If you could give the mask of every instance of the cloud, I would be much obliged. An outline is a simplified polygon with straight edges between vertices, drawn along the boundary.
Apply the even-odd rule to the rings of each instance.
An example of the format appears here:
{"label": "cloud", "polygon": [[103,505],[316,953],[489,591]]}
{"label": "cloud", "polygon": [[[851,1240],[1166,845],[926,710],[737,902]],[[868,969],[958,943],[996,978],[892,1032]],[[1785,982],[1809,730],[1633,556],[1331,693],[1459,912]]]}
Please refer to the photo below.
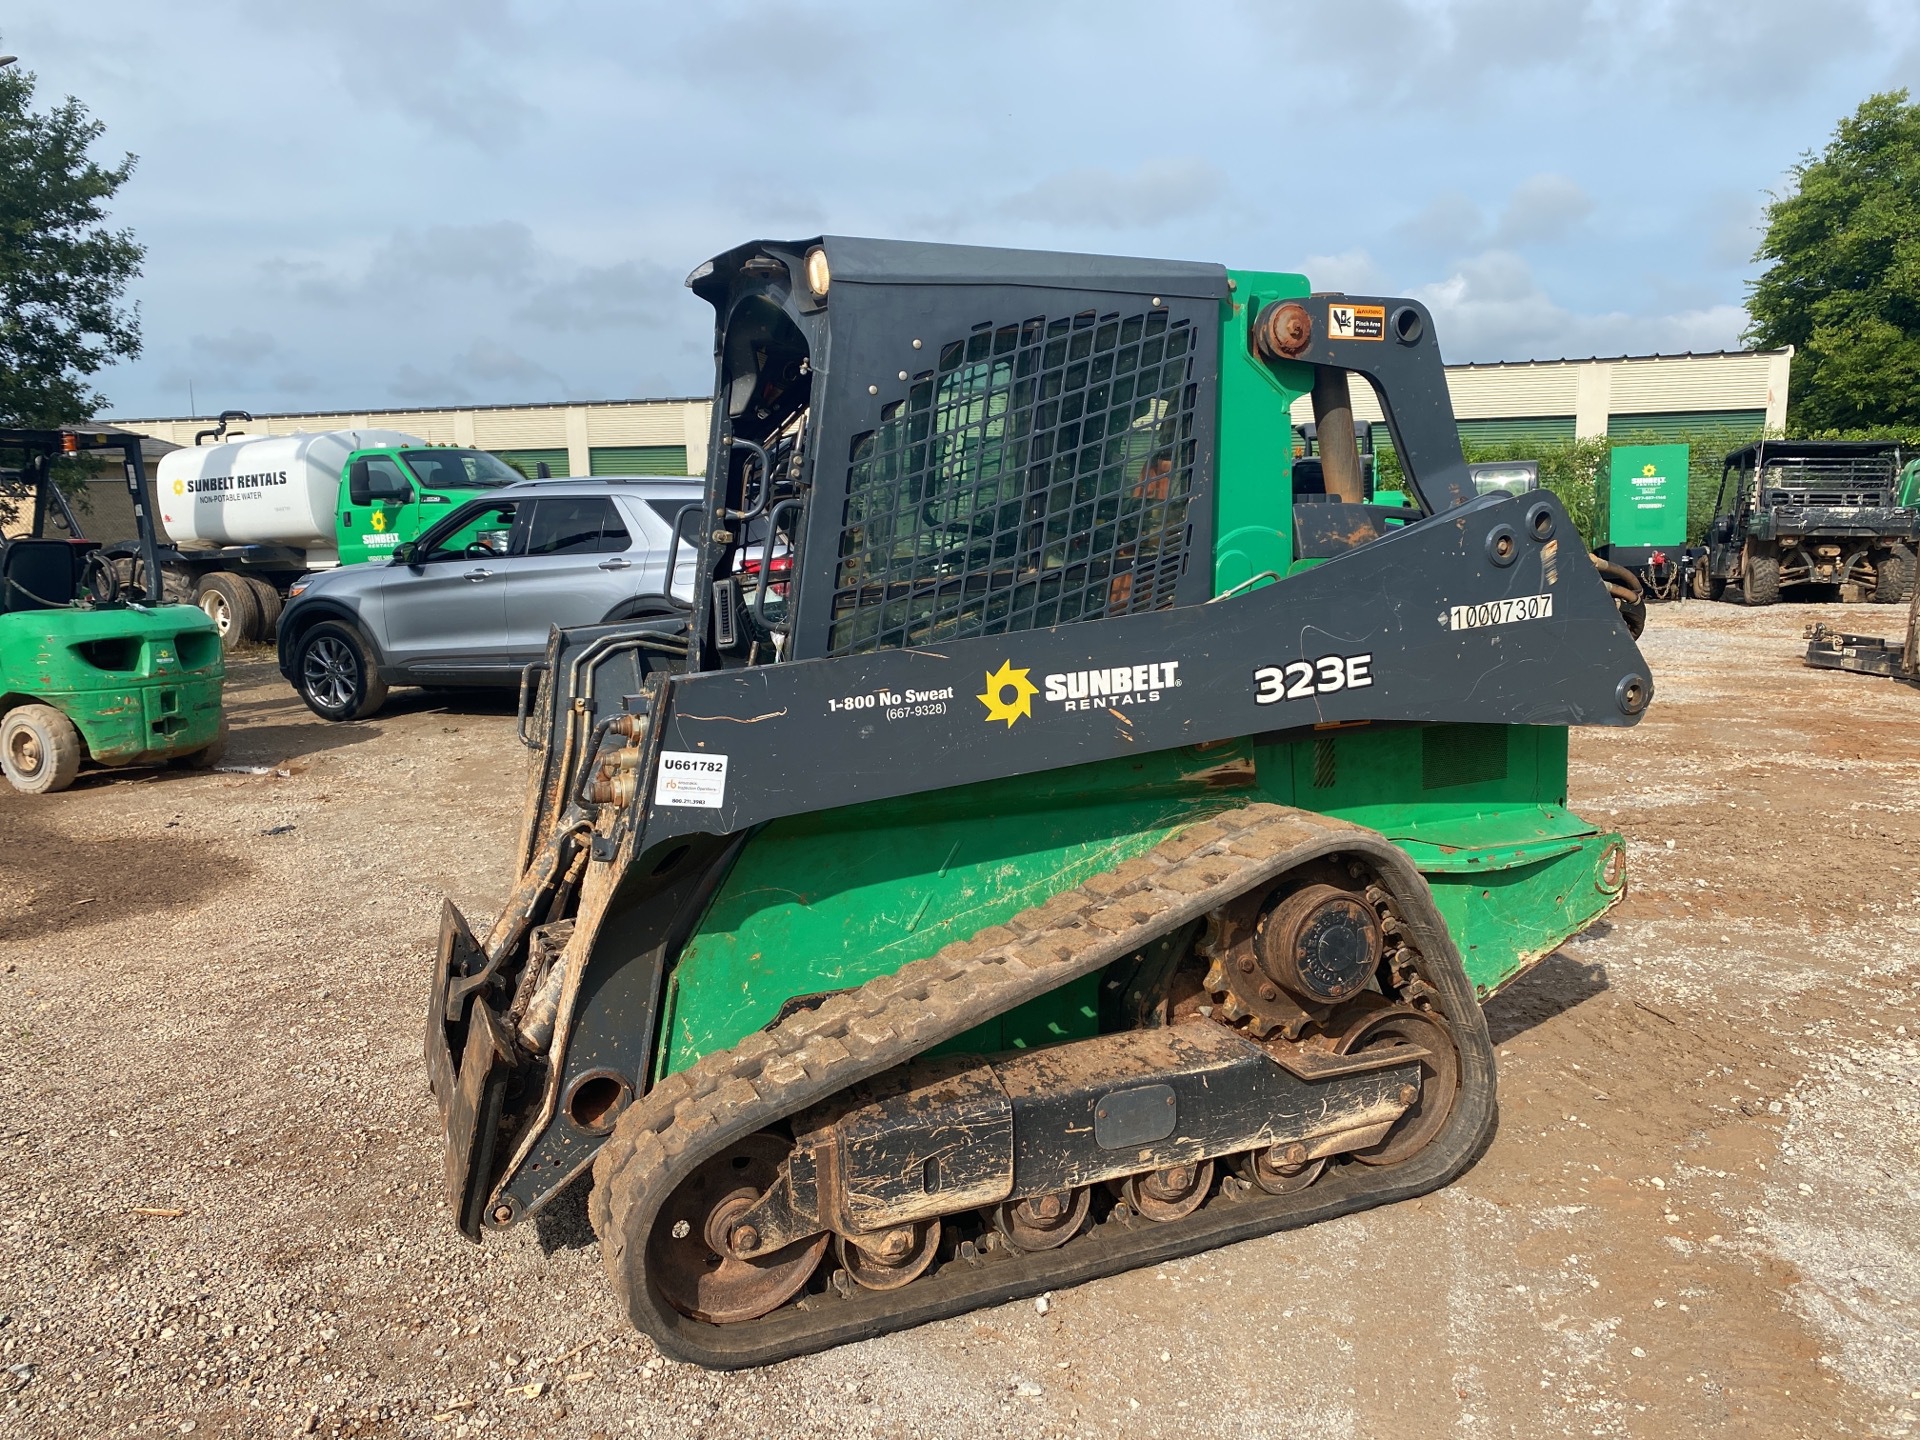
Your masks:
{"label": "cloud", "polygon": [[[443,369],[428,369],[409,360],[396,370],[390,387],[394,395],[406,402],[441,404],[470,402],[477,393],[500,394],[504,385],[518,386],[524,391],[538,386],[550,392],[565,389],[561,377],[517,348],[490,338],[478,338],[449,360]],[[436,400],[433,396],[448,396],[453,398]]]}
{"label": "cloud", "polygon": [[513,318],[551,330],[572,331],[646,327],[660,324],[663,302],[681,289],[681,281],[664,268],[629,261],[607,266],[587,267],[542,285],[531,292]]}
{"label": "cloud", "polygon": [[1336,291],[1360,295],[1383,293],[1390,289],[1390,281],[1366,250],[1355,249],[1329,255],[1308,255],[1301,263],[1300,268],[1316,291]]}
{"label": "cloud", "polygon": [[403,229],[392,232],[375,249],[358,273],[330,271],[310,261],[277,260],[269,263],[269,273],[290,281],[302,298],[326,304],[416,299],[430,287],[487,285],[499,289],[524,289],[547,261],[527,225],[513,220],[462,225],[433,225],[421,230]]}
{"label": "cloud", "polygon": [[1484,213],[1478,204],[1461,190],[1447,190],[1439,193],[1415,215],[1392,226],[1392,234],[1402,242],[1428,253],[1454,253],[1483,244],[1488,228]]}
{"label": "cloud", "polygon": [[1213,208],[1228,192],[1228,177],[1222,169],[1204,157],[1148,160],[1128,172],[1090,166],[1058,172],[989,206],[989,212],[1008,220],[1107,230],[1125,230],[1156,227]]}
{"label": "cloud", "polygon": [[1594,202],[1576,182],[1559,174],[1537,174],[1522,181],[1511,193],[1493,238],[1496,245],[1503,247],[1533,243],[1552,243],[1566,238],[1579,223],[1594,212]]}
{"label": "cloud", "polygon": [[1488,250],[1459,265],[1445,280],[1413,288],[1413,294],[1430,307],[1447,361],[1575,358],[1593,355],[1698,352],[1735,348],[1747,318],[1740,307],[1728,304],[1702,306],[1649,315],[1618,310],[1597,314],[1579,314],[1555,302],[1543,289],[1524,260],[1510,251]]}
{"label": "cloud", "polygon": [[231,368],[256,366],[277,352],[278,343],[273,336],[264,332],[246,329],[236,329],[220,336],[196,335],[190,340],[190,351],[198,359],[202,359],[217,367]]}
{"label": "cloud", "polygon": [[516,140],[536,111],[509,80],[535,47],[540,29],[533,20],[522,21],[508,0],[329,0],[325,5],[295,4],[263,7],[234,1],[234,25],[250,28],[269,27],[296,35],[295,53],[281,57],[284,63],[330,56],[332,76],[360,109],[403,115],[433,133],[483,148]]}

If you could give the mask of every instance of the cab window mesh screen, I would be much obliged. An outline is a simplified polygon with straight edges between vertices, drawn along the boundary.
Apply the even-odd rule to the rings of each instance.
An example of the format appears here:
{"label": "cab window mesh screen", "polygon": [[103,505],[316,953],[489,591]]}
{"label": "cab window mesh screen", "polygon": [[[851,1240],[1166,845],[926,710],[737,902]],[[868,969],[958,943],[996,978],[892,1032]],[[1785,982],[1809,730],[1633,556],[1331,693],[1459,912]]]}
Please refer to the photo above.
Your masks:
{"label": "cab window mesh screen", "polygon": [[915,376],[906,399],[886,407],[880,428],[854,438],[834,594],[829,653],[839,655],[1028,629],[1171,606],[1187,554],[1195,451],[1194,331],[1191,322],[1146,309],[1136,314],[1086,312],[995,327],[988,323],[940,348],[937,369]]}

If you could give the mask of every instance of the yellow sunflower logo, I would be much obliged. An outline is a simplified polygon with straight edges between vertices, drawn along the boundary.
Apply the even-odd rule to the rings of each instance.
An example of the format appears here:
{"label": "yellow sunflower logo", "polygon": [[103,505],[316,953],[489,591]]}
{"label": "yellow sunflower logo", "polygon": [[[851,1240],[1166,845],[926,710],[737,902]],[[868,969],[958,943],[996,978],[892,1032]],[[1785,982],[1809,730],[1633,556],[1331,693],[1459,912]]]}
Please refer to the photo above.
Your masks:
{"label": "yellow sunflower logo", "polygon": [[1002,721],[1010,728],[1021,717],[1031,717],[1031,697],[1039,691],[1028,679],[1029,669],[1015,669],[1007,659],[998,670],[985,675],[986,692],[977,697],[987,709],[987,722]]}
{"label": "yellow sunflower logo", "polygon": [[173,492],[177,497],[185,493],[185,484],[183,479],[176,479],[172,484]]}
{"label": "yellow sunflower logo", "polygon": [[1657,467],[1651,463],[1643,464],[1642,477],[1654,477],[1657,473]]}
{"label": "yellow sunflower logo", "polygon": [[385,511],[376,507],[372,512],[370,522],[373,530],[377,532],[385,532],[388,523]]}

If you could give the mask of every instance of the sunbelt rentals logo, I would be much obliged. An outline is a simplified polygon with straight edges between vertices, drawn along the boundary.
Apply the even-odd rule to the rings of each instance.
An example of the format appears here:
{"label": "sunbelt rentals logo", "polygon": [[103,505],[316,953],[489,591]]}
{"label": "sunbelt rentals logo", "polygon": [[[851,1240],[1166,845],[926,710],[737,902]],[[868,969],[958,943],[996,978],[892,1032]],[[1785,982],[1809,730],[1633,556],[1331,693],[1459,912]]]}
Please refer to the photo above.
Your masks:
{"label": "sunbelt rentals logo", "polygon": [[1065,711],[1117,711],[1133,706],[1158,703],[1164,693],[1181,687],[1180,662],[1174,660],[1046,674],[1040,687],[1030,682],[1030,669],[1016,669],[1008,659],[999,669],[985,674],[986,691],[977,697],[986,708],[986,722],[1002,722],[1010,729],[1019,718],[1031,718],[1035,695]]}
{"label": "sunbelt rentals logo", "polygon": [[1015,669],[1007,659],[998,669],[985,674],[986,691],[977,697],[986,708],[986,722],[1003,721],[1009,729],[1022,717],[1032,717],[1031,700],[1039,689],[1030,682],[1028,668]]}

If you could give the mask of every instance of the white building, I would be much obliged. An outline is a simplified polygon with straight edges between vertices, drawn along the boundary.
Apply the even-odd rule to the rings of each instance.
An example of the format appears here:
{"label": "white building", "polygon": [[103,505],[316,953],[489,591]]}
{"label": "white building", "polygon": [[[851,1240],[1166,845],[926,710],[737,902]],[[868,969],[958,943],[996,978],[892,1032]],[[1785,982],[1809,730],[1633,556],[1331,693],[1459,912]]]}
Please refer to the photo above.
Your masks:
{"label": "white building", "polygon": [[[1600,437],[1663,440],[1688,429],[1784,430],[1792,348],[1780,350],[1468,364],[1447,367],[1448,383],[1463,439],[1489,441]],[[552,474],[700,474],[705,468],[711,405],[706,397],[645,400],[261,414],[239,428],[253,434],[372,427],[405,430],[434,443],[474,446],[501,454],[531,474],[544,461]],[[203,418],[116,419],[119,426],[172,444],[187,445],[212,422]],[[1382,417],[1367,385],[1353,386],[1357,418],[1379,423]],[[1304,396],[1293,408],[1296,424],[1311,420],[1311,404]]]}

